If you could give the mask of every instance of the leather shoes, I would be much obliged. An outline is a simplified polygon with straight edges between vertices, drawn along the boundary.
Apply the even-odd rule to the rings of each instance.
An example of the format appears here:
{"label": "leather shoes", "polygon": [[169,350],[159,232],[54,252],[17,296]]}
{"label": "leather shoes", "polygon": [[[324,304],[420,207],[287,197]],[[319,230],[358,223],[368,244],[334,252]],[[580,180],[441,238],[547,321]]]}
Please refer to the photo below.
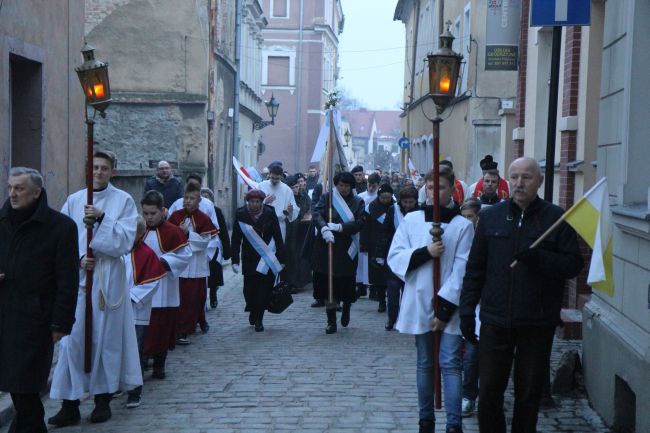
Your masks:
{"label": "leather shoes", "polygon": [[420,420],[419,421],[419,433],[435,433],[435,421],[432,420],[422,419]]}
{"label": "leather shoes", "polygon": [[79,402],[78,400],[63,400],[62,406],[58,413],[48,419],[48,424],[53,425],[57,427],[63,427],[73,425],[79,423],[80,419]]}
{"label": "leather shoes", "polygon": [[254,328],[256,332],[262,332],[264,331],[264,327],[261,320],[259,320],[255,322],[254,327],[256,328]]}
{"label": "leather shoes", "polygon": [[351,304],[349,303],[344,303],[342,308],[341,323],[342,327],[346,327],[349,325],[350,319],[350,314]]}
{"label": "leather shoes", "polygon": [[387,321],[385,325],[385,329],[388,331],[393,330],[394,326],[394,322],[390,320],[388,321]]}
{"label": "leather shoes", "polygon": [[386,302],[384,301],[380,301],[378,306],[378,310],[376,310],[380,313],[382,313],[386,312]]}
{"label": "leather shoes", "polygon": [[252,327],[255,323],[255,320],[253,312],[250,312],[249,315],[249,323]]}
{"label": "leather shoes", "polygon": [[328,324],[325,331],[327,335],[328,334],[332,334],[337,332],[337,327],[336,323],[328,323]]}
{"label": "leather shoes", "polygon": [[314,308],[324,307],[325,305],[325,304],[324,300],[316,300],[310,305],[313,309]]}

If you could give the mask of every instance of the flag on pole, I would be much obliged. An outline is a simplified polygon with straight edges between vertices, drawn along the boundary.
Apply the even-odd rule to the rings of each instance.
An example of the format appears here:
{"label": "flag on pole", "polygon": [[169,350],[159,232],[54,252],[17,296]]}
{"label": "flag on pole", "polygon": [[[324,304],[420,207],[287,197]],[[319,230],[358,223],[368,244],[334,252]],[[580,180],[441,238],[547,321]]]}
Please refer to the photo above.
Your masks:
{"label": "flag on pole", "polygon": [[587,281],[591,286],[613,297],[614,289],[612,266],[613,261],[611,219],[611,214],[609,204],[609,196],[606,178],[603,178],[595,185],[576,203],[564,214],[563,219],[576,230],[579,235],[589,244],[593,251]]}
{"label": "flag on pole", "polygon": [[410,176],[415,186],[416,184],[417,186],[418,177],[418,173],[411,159],[409,157],[408,163],[408,167]]}
{"label": "flag on pole", "polygon": [[341,114],[339,110],[332,109],[327,111],[325,121],[320,130],[311,160],[311,162],[320,162],[321,166],[320,172],[321,180],[325,186],[326,182],[327,168],[330,162],[327,158],[328,143],[330,135],[330,116],[333,112],[334,136],[335,144],[332,163],[334,173],[347,169],[347,160],[341,144],[343,140],[341,133]]}
{"label": "flag on pole", "polygon": [[253,180],[251,176],[243,165],[233,156],[233,165],[236,171],[244,183],[248,186],[254,189],[259,189],[259,184]]}

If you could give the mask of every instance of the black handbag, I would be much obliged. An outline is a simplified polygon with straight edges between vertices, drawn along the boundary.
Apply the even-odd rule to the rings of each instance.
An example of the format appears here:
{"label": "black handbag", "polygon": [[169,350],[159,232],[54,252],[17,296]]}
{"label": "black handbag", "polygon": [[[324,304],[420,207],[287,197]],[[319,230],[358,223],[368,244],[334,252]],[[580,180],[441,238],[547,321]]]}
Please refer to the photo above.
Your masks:
{"label": "black handbag", "polygon": [[293,298],[289,286],[284,282],[278,281],[273,288],[267,305],[267,309],[270,313],[279,314],[288,308],[293,302]]}

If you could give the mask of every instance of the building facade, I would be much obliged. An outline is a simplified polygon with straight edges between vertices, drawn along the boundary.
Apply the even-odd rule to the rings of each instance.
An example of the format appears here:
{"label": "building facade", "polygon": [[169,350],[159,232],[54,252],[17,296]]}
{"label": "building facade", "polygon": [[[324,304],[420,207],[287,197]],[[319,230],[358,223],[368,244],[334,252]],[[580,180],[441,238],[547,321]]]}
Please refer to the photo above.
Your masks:
{"label": "building facade", "polygon": [[597,177],[607,177],[613,213],[614,294],[610,295],[594,290],[590,300],[583,308],[583,356],[586,384],[593,407],[618,431],[650,432],[650,209],[649,205],[650,183],[648,140],[650,134],[649,87],[647,83],[647,72],[650,68],[650,57],[647,50],[648,33],[650,29],[650,3],[642,0],[629,0],[616,2],[592,2],[592,15],[597,6],[604,7],[604,24],[598,55],[602,57],[596,139]]}
{"label": "building facade", "polygon": [[[25,166],[37,169],[43,173],[51,207],[60,208],[68,195],[84,185],[85,144],[84,97],[74,68],[82,63],[80,51],[83,46],[84,24],[84,0],[72,0],[68,2],[46,2],[26,0],[22,1],[5,1],[0,4],[0,126],[0,183],[5,186],[11,166]],[[0,202],[4,203],[7,197],[6,187],[0,189]]]}
{"label": "building facade", "polygon": [[339,36],[343,30],[344,19],[340,0],[307,1],[303,0],[263,0],[263,9],[269,22],[268,26],[264,31],[264,48],[262,54],[262,87],[264,98],[268,100],[273,94],[280,105],[274,125],[263,129],[261,138],[265,145],[265,152],[261,155],[258,165],[264,167],[274,160],[281,160],[288,172],[305,171],[309,165],[320,127],[325,118],[324,107],[328,93],[334,90],[338,74],[338,52]]}
{"label": "building facade", "polygon": [[398,0],[393,19],[402,21],[406,28],[404,90],[404,110],[402,114],[402,127],[411,143],[409,152],[418,171],[425,172],[433,166],[432,125],[430,119],[435,118],[435,108],[428,95],[428,69],[425,62],[427,54],[437,51],[440,34],[448,27],[455,37],[453,50],[463,55],[456,97],[441,117],[445,119],[440,128],[440,152],[442,157],[453,161],[456,175],[471,184],[481,176],[479,162],[485,155],[492,154],[503,172],[508,165],[510,140],[501,140],[511,133],[514,113],[510,107],[515,98],[517,77],[516,66],[506,54],[516,52],[515,46],[502,43],[511,50],[502,56],[501,62],[495,61],[496,42],[492,40],[506,29],[509,33],[518,32],[520,0],[510,1],[508,10],[493,7],[493,2],[469,0],[463,2],[438,0]]}

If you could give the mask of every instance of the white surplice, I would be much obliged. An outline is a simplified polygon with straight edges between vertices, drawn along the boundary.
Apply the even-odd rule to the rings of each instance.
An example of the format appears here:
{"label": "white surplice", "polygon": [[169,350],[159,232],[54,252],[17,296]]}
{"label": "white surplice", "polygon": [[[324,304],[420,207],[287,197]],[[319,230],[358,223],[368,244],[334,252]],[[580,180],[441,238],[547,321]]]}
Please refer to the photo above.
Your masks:
{"label": "white surplice", "polygon": [[[131,250],[135,239],[137,211],[131,196],[109,184],[105,190],[94,192],[94,205],[105,212],[101,223],[95,224],[91,246],[95,259],[92,294],[93,317],[92,330],[91,373],[84,373],[85,299],[85,270],[80,268],[80,285],[75,316],[75,322],[70,335],[65,337],[61,341],[58,361],[54,371],[50,393],[52,399],[78,400],[86,393],[93,395],[131,389],[143,384],[142,379],[125,263],[123,257]],[[85,189],[69,196],[61,211],[70,217],[78,224],[79,250],[82,257],[86,252],[86,228],[83,222],[86,193]]]}
{"label": "white surplice", "polygon": [[187,267],[192,256],[192,251],[188,242],[172,251],[164,251],[160,243],[159,235],[156,229],[149,229],[145,235],[144,242],[155,252],[157,256],[165,261],[169,265],[169,269],[165,277],[160,280],[160,285],[158,289],[154,294],[152,300],[152,308],[159,308],[178,307],[180,304],[179,289],[179,278],[181,274]]}
{"label": "white surplice", "polygon": [[[407,270],[414,251],[429,244],[431,240],[429,233],[431,222],[425,221],[425,210],[407,213],[395,234],[387,258],[388,264],[394,274],[405,282],[396,328],[399,332],[417,335],[431,331],[431,326],[434,315],[432,302],[434,294],[432,261],[428,261],[411,272]],[[458,214],[448,224],[442,223],[443,232],[442,241],[446,249],[440,260],[441,266],[441,287],[438,295],[457,306],[459,303],[465,269],[474,233],[473,224]],[[460,319],[457,309],[443,332],[460,335]]]}
{"label": "white surplice", "polygon": [[188,265],[180,275],[183,278],[199,278],[208,277],[210,273],[209,268],[209,264],[210,258],[214,256],[217,248],[217,235],[202,234],[197,233],[191,223],[188,226],[189,230],[188,235],[188,239],[191,250],[191,258]]}
{"label": "white surplice", "polygon": [[[216,215],[214,202],[204,197],[200,197],[198,209],[207,215],[216,228],[219,230],[218,220]],[[183,209],[183,198],[181,197],[172,204],[168,210],[168,217],[170,217],[174,212],[178,210]]]}
{"label": "white surplice", "polygon": [[127,280],[130,284],[130,295],[133,311],[134,321],[136,325],[149,325],[152,305],[152,300],[160,285],[162,279],[158,279],[140,284],[136,284],[134,280],[133,266],[128,266],[131,259],[130,255],[126,255],[124,258],[126,266]]}
{"label": "white surplice", "polygon": [[[274,186],[270,180],[265,180],[259,184],[259,189],[265,193],[267,197],[270,195],[275,195],[275,200],[268,205],[275,207],[274,208],[279,221],[283,240],[286,240],[286,222],[293,222],[298,217],[300,210],[295,201],[292,189],[287,185],[281,182]],[[286,216],[284,213],[290,203],[293,207],[293,212]]]}

